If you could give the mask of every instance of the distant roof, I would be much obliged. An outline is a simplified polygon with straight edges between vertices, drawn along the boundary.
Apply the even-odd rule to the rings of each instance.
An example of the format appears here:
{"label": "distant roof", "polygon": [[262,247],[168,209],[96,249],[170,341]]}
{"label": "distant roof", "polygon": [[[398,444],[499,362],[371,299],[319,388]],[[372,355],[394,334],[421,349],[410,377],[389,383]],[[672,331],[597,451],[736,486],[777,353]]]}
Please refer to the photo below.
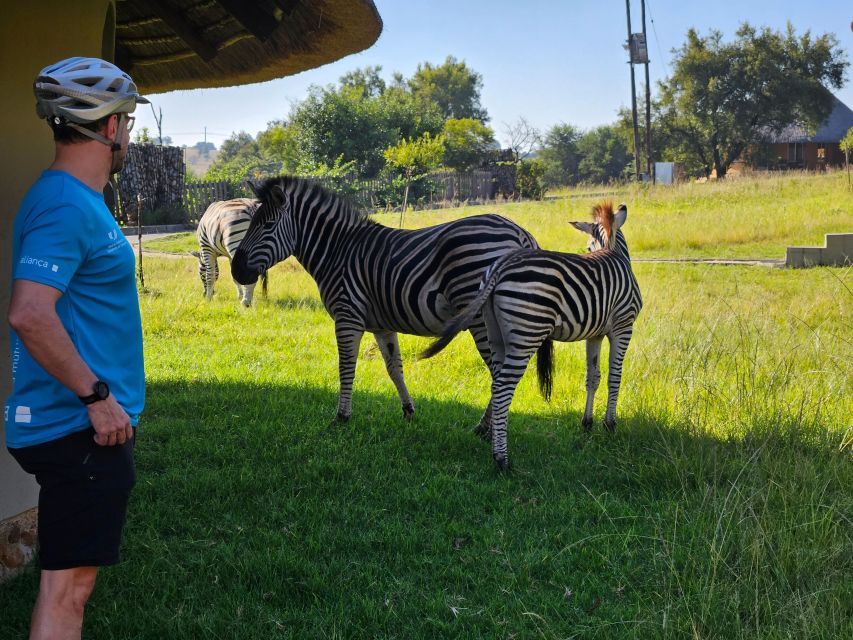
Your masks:
{"label": "distant roof", "polygon": [[807,131],[800,125],[790,125],[779,132],[771,133],[765,138],[768,143],[804,143],[808,142],[819,143],[838,143],[853,125],[853,110],[832,95],[833,103],[833,108],[829,116],[818,128],[814,135],[809,136]]}
{"label": "distant roof", "polygon": [[294,74],[329,63],[369,47],[377,40],[382,30],[382,21],[372,0],[117,0],[116,7],[115,63],[132,76],[141,93],[157,93],[179,89],[219,87],[260,82]]}

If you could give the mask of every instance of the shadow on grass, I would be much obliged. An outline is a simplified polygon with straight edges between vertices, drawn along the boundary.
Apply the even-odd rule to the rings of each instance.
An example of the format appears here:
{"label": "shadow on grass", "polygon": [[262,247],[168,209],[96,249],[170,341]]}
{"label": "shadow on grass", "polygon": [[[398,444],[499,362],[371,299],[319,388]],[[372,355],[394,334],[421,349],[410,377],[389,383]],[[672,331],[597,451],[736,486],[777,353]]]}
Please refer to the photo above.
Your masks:
{"label": "shadow on grass", "polygon": [[268,299],[266,303],[276,307],[284,311],[296,309],[309,310],[325,310],[322,302],[315,296],[309,296],[295,296],[284,298],[277,297],[273,299]]}
{"label": "shadow on grass", "polygon": [[[138,483],[132,498],[122,565],[102,572],[88,615],[85,638],[329,637],[346,628],[359,637],[501,637],[506,636],[577,637],[659,637],[695,629],[700,636],[741,637],[757,619],[767,637],[822,620],[824,636],[832,637],[843,620],[850,535],[841,517],[849,504],[850,463],[828,447],[784,432],[728,442],[694,433],[665,416],[624,414],[617,434],[581,434],[579,414],[510,414],[510,474],[495,471],[488,445],[471,432],[483,409],[458,402],[420,399],[414,420],[405,422],[395,395],[355,392],[353,420],[341,426],[333,422],[337,390],[295,385],[178,382],[151,384],[137,443]],[[24,637],[38,576],[30,572],[0,588],[7,637]]]}

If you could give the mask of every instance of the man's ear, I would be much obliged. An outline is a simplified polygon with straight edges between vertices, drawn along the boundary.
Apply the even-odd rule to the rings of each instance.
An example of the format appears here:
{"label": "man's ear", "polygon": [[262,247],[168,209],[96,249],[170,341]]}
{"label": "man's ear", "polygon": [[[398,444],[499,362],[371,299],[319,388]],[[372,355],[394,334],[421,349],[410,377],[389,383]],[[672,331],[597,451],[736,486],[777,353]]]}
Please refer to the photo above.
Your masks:
{"label": "man's ear", "polygon": [[589,235],[594,235],[595,223],[588,222],[570,221],[569,224],[573,226],[577,229]]}
{"label": "man's ear", "polygon": [[257,189],[254,183],[250,180],[246,180],[244,184],[250,190],[253,195],[255,199],[259,199]]}
{"label": "man's ear", "polygon": [[119,114],[112,114],[107,118],[104,134],[109,140],[115,140],[118,129]]}

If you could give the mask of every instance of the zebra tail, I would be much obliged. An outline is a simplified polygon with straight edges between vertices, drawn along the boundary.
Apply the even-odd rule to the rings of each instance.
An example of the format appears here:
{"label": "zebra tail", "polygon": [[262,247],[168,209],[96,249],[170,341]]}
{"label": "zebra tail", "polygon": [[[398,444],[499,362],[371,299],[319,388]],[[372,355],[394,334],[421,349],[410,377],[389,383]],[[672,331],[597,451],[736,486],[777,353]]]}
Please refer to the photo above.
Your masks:
{"label": "zebra tail", "polygon": [[542,395],[546,401],[550,401],[553,385],[554,360],[553,355],[553,340],[549,338],[542,343],[537,351],[537,369],[539,388]]}
{"label": "zebra tail", "polygon": [[439,353],[454,339],[456,335],[470,326],[474,318],[482,308],[497,283],[501,266],[507,262],[502,256],[486,273],[477,296],[444,326],[441,337],[436,340],[417,356],[419,360],[429,358]]}
{"label": "zebra tail", "polygon": [[262,296],[267,299],[268,295],[268,281],[267,272],[265,271],[260,275],[262,287]]}

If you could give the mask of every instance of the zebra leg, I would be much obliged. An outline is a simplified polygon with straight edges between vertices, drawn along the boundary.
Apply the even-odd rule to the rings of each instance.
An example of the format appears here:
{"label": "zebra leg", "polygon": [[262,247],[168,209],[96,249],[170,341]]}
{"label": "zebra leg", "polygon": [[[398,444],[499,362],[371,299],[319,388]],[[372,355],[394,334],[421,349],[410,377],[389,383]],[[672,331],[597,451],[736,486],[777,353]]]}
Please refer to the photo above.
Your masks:
{"label": "zebra leg", "polygon": [[600,353],[603,340],[603,336],[587,339],[586,344],[586,363],[587,367],[586,376],[586,405],[582,420],[582,425],[584,432],[590,432],[593,424],[593,407],[595,395],[600,383]]}
{"label": "zebra leg", "polygon": [[[493,381],[496,374],[494,363],[494,358],[488,338],[485,321],[477,321],[468,328],[474,340],[478,351],[481,357],[489,369]],[[475,434],[484,439],[489,439],[491,434],[492,404],[490,399],[483,415],[474,430]]]}
{"label": "zebra leg", "polygon": [[350,324],[336,322],[335,330],[338,349],[340,386],[339,403],[336,418],[338,422],[345,422],[350,419],[352,411],[352,392],[358,352],[361,339],[363,335],[363,330]]}
{"label": "zebra leg", "polygon": [[204,266],[204,282],[205,296],[206,300],[211,300],[214,293],[214,284],[218,276],[218,264],[216,256],[208,249],[201,250],[201,259]]}
{"label": "zebra leg", "polygon": [[623,361],[632,335],[632,326],[618,333],[608,335],[609,346],[608,397],[604,425],[607,430],[613,432],[616,426],[616,409],[621,379]]}
{"label": "zebra leg", "polygon": [[397,332],[381,331],[374,334],[384,359],[387,371],[397,390],[402,405],[403,417],[408,420],[413,416],[415,409],[414,404],[409,394],[404,380],[403,367]]}
{"label": "zebra leg", "polygon": [[491,430],[493,459],[501,471],[506,471],[509,467],[507,444],[507,429],[508,411],[514,395],[515,390],[527,367],[528,363],[545,337],[534,344],[518,345],[522,348],[510,350],[507,355],[493,381],[491,401],[492,413],[492,423]]}

